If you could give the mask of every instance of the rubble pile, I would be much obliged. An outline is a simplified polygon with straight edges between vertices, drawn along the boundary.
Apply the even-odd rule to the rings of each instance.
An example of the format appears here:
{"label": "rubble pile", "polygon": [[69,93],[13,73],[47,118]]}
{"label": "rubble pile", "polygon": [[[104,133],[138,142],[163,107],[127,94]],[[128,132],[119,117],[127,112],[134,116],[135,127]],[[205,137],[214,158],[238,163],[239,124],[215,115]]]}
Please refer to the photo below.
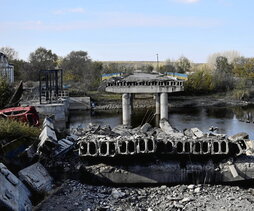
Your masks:
{"label": "rubble pile", "polygon": [[238,155],[252,153],[253,146],[250,146],[253,141],[249,141],[248,136],[238,135],[237,138],[232,138],[222,134],[215,134],[213,133],[205,134],[197,128],[185,129],[182,133],[172,128],[167,121],[161,121],[160,128],[153,128],[147,123],[141,127],[132,129],[128,129],[121,127],[114,128],[113,130],[108,126],[101,127],[98,125],[89,125],[89,127],[83,130],[79,129],[72,131],[79,136],[78,141],[79,155],[87,157],[91,156],[94,157],[100,156],[113,157],[121,155],[146,154],[154,153],[157,154],[173,154],[206,155],[220,155],[227,154],[239,156]]}
{"label": "rubble pile", "polygon": [[192,184],[188,185],[180,185],[168,186],[164,185],[155,187],[120,187],[94,186],[80,183],[73,180],[68,180],[63,185],[58,192],[54,194],[51,198],[42,203],[36,210],[84,210],[88,211],[95,210],[105,210],[109,211],[118,210],[139,210],[150,211],[171,210],[175,211],[180,210],[198,210],[202,211],[211,210],[249,210],[253,210],[254,200],[254,191],[253,187],[245,188],[237,186],[217,185],[196,185]]}
{"label": "rubble pile", "polygon": [[[199,185],[209,183],[242,181],[254,178],[254,145],[246,133],[241,133],[228,137],[224,134],[204,133],[197,128],[186,129],[182,132],[175,129],[165,120],[160,121],[160,128],[153,127],[147,123],[139,127],[131,129],[122,126],[118,126],[113,129],[106,125],[102,126],[93,124],[89,124],[87,128],[80,128],[72,129],[69,136],[59,140],[51,119],[45,118],[39,139],[39,143],[33,144],[24,152],[29,159],[23,168],[18,170],[16,177],[4,164],[0,163],[0,209],[15,210],[32,210],[32,194],[45,196],[52,193],[54,185],[53,170],[63,168],[65,173],[65,166],[73,170],[75,174],[80,174],[89,182],[99,181],[105,184],[142,184],[191,183],[200,184],[191,186],[181,185],[169,187],[164,185],[160,187],[126,188],[114,188],[110,187],[85,185],[75,181],[67,180],[61,188],[56,193],[40,206],[40,210],[67,210],[71,209],[104,210],[134,210],[145,209],[150,211],[170,209],[174,210],[189,209],[198,209],[202,210],[211,209],[223,209],[225,203],[232,203],[235,197],[240,197],[240,193],[236,192],[234,187]],[[244,200],[248,202],[244,205],[243,200],[237,199],[236,207],[249,208],[254,201],[249,192],[243,191],[248,197]],[[217,191],[233,191],[233,194],[229,193],[229,201],[211,195]],[[215,202],[210,203],[211,196]],[[215,200],[220,200],[219,205]],[[66,156],[69,151],[70,157]]]}
{"label": "rubble pile", "polygon": [[67,136],[67,137],[60,140],[58,140],[54,127],[53,121],[49,118],[45,118],[43,124],[43,129],[39,137],[40,141],[37,148],[37,153],[41,156],[43,156],[47,158],[55,158],[64,154],[74,148],[76,142],[77,136],[73,135]]}
{"label": "rubble pile", "polygon": [[72,149],[74,148],[76,141],[76,136],[72,135],[60,140],[57,139],[57,137],[52,120],[48,118],[45,118],[42,131],[39,137],[40,142],[38,144],[37,139],[35,142],[22,152],[20,157],[23,161],[23,169],[19,170],[16,177],[3,163],[0,163],[0,210],[14,210],[12,211],[21,210],[32,210],[32,198],[35,196],[44,196],[50,194],[53,188],[53,184],[54,182],[48,171],[44,166],[48,166],[44,162],[40,163],[41,161],[46,160],[56,161],[56,158],[60,158]]}

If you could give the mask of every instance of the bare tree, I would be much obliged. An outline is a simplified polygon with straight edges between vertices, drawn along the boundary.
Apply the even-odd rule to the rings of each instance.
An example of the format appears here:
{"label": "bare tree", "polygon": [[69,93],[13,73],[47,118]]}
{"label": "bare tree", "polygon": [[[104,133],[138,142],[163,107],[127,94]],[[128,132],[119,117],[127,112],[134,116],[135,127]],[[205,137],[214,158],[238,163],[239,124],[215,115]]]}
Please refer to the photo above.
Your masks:
{"label": "bare tree", "polygon": [[2,47],[0,48],[0,52],[4,53],[8,58],[10,61],[16,60],[18,59],[18,55],[17,50],[16,52],[13,48],[9,47],[5,46],[7,47]]}
{"label": "bare tree", "polygon": [[232,63],[235,59],[240,57],[240,53],[237,51],[231,50],[233,51],[229,51],[219,52],[209,55],[208,60],[207,58],[207,62],[210,66],[212,68],[215,70],[216,68],[216,61],[217,57],[221,57],[220,56],[227,58],[228,63]]}

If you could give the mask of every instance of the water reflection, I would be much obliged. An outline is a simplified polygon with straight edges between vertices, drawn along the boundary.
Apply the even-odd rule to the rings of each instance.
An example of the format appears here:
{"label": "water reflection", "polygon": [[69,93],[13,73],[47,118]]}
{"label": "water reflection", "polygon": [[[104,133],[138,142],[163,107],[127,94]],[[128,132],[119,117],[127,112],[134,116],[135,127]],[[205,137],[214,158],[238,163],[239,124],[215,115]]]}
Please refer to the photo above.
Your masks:
{"label": "water reflection", "polygon": [[[190,108],[192,107],[184,108],[169,108],[169,120],[173,127],[177,128],[180,130],[187,128],[196,127],[200,128],[203,132],[208,132],[210,126],[219,127],[218,133],[224,133],[229,135],[233,135],[239,132],[247,132],[250,136],[250,138],[254,139],[254,123],[253,125],[254,117],[254,106],[238,107],[232,107],[228,108],[222,107],[202,107]],[[122,123],[121,111],[117,113],[113,111],[96,111],[92,112],[88,111],[85,112],[72,112],[70,116],[70,128],[81,127],[86,127],[87,124],[91,122],[101,124],[107,124],[113,127]],[[144,110],[135,110],[132,119],[133,128],[148,122],[155,126],[156,124],[156,117],[153,110],[142,109]]]}

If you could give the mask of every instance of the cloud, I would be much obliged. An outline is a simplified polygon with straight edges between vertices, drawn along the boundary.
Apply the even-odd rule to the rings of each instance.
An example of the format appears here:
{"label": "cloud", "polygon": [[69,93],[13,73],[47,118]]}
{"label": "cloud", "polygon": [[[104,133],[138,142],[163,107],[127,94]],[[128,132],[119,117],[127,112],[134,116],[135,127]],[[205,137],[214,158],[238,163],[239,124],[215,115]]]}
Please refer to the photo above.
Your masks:
{"label": "cloud", "polygon": [[193,17],[164,16],[159,15],[155,16],[141,14],[125,13],[105,13],[101,14],[95,14],[91,16],[89,20],[75,21],[49,22],[38,21],[18,22],[10,22],[0,23],[3,28],[14,29],[28,30],[41,31],[68,31],[88,29],[93,29],[116,28],[133,28],[137,27],[150,28],[174,28],[178,27],[183,28],[208,28],[215,27],[223,25],[223,23],[216,19],[212,19]]}
{"label": "cloud", "polygon": [[53,14],[58,15],[60,15],[70,13],[83,13],[86,11],[82,8],[71,8],[67,9],[61,9],[53,11]]}
{"label": "cloud", "polygon": [[176,2],[189,4],[196,3],[200,1],[201,0],[173,0]]}

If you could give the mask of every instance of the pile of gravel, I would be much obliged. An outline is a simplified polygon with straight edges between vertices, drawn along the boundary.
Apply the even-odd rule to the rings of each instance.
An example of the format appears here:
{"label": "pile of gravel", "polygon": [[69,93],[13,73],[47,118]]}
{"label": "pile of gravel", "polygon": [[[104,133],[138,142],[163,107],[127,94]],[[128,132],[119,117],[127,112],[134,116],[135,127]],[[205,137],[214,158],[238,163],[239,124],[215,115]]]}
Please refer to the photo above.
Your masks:
{"label": "pile of gravel", "polygon": [[67,180],[60,188],[57,192],[53,194],[37,206],[35,210],[83,210],[136,210],[145,210],[149,211],[158,210],[253,210],[254,204],[254,188],[248,188],[248,189],[236,186],[214,185],[182,185],[168,186],[164,185],[157,187],[118,187],[94,186],[80,183],[77,181],[71,180]]}

